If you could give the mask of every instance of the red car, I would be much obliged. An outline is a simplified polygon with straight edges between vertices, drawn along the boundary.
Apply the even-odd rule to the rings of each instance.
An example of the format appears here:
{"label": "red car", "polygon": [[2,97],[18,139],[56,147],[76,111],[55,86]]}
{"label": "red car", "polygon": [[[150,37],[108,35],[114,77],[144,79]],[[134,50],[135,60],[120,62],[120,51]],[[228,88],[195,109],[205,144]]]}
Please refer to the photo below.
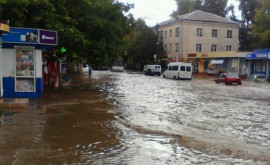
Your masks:
{"label": "red car", "polygon": [[215,79],[215,81],[217,84],[220,83],[225,83],[227,85],[240,85],[242,84],[242,80],[241,79],[238,75],[230,73],[222,73],[219,77]]}

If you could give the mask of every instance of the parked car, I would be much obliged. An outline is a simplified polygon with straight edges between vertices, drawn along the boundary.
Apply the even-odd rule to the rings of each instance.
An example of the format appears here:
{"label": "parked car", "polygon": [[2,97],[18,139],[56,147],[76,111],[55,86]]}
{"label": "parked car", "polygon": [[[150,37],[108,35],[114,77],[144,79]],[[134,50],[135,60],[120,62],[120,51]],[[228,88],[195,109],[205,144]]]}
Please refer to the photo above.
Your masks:
{"label": "parked car", "polygon": [[261,82],[267,82],[268,80],[267,76],[263,74],[255,74],[251,76],[251,80],[253,80]]}
{"label": "parked car", "polygon": [[124,70],[124,66],[112,66],[111,69],[112,72],[123,72]]}
{"label": "parked car", "polygon": [[177,62],[173,62],[168,64],[168,68],[163,74],[163,78],[167,78],[180,79],[186,79],[191,80],[192,78],[192,65],[191,63]]}
{"label": "parked car", "polygon": [[160,76],[161,74],[161,66],[159,65],[145,65],[143,70],[145,73],[145,75],[149,75],[152,76],[156,75]]}
{"label": "parked car", "polygon": [[215,81],[217,84],[220,83],[225,83],[227,85],[240,85],[242,84],[242,80],[241,79],[238,75],[231,73],[221,73],[219,77],[215,79]]}

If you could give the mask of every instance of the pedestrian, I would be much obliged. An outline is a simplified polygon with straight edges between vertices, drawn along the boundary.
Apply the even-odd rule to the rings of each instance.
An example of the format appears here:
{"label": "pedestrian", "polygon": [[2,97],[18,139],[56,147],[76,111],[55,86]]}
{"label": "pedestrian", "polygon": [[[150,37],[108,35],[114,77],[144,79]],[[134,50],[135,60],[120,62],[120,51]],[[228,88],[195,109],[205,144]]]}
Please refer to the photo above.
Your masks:
{"label": "pedestrian", "polygon": [[91,75],[92,69],[90,64],[88,65],[89,69],[88,67],[89,71],[89,75]]}
{"label": "pedestrian", "polygon": [[218,77],[223,73],[225,72],[221,69],[219,69],[218,73]]}

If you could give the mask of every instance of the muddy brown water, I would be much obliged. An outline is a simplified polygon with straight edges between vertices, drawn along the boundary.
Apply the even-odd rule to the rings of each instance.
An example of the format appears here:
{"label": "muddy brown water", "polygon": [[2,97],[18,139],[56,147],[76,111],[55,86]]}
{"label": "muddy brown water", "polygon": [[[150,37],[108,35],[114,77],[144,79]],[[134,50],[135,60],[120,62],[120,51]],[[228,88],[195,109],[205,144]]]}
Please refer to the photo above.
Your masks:
{"label": "muddy brown water", "polygon": [[72,75],[73,79],[73,88],[68,88],[56,89],[46,88],[42,98],[38,99],[30,99],[28,107],[15,108],[9,107],[1,107],[0,139],[0,164],[74,164],[85,161],[81,161],[81,153],[90,151],[94,153],[99,153],[105,148],[117,145],[119,141],[116,137],[116,130],[109,125],[114,118],[112,114],[106,112],[113,107],[110,101],[106,100],[102,94],[97,88],[91,87],[98,81],[91,84],[79,75]]}
{"label": "muddy brown water", "polygon": [[[172,165],[179,164],[222,164],[265,165],[269,163],[268,152],[263,151],[259,154],[253,153],[244,148],[239,148],[231,146],[227,146],[222,141],[228,140],[217,134],[212,135],[216,140],[206,139],[211,136],[206,136],[207,132],[210,128],[192,123],[188,123],[183,129],[174,123],[181,124],[181,121],[177,117],[177,111],[174,112],[175,116],[168,116],[159,107],[163,107],[165,103],[161,101],[157,104],[152,104],[153,98],[148,100],[147,99],[144,92],[153,90],[152,88],[144,84],[143,81],[155,84],[157,82],[165,82],[166,86],[176,85],[181,82],[167,80],[157,77],[146,77],[140,74],[101,72],[96,72],[91,76],[85,76],[76,74],[70,75],[73,79],[73,87],[57,89],[46,88],[42,98],[34,99],[30,99],[28,106],[20,108],[0,107],[1,118],[0,129],[0,165],[19,164],[124,164],[168,164]],[[178,106],[178,103],[173,100],[169,99],[169,106],[171,110]],[[157,98],[166,97],[161,93],[154,93]],[[193,132],[194,127],[199,130],[203,130],[202,134]],[[188,82],[184,82],[185,88],[193,85]],[[200,92],[204,92],[205,88],[199,89],[195,86],[194,88]],[[192,81],[201,83],[205,80],[196,79]],[[183,118],[183,126],[185,121],[184,119],[186,114],[180,114]],[[227,114],[217,114],[221,118]],[[164,87],[160,86],[162,92]],[[176,128],[179,132],[172,130]]]}

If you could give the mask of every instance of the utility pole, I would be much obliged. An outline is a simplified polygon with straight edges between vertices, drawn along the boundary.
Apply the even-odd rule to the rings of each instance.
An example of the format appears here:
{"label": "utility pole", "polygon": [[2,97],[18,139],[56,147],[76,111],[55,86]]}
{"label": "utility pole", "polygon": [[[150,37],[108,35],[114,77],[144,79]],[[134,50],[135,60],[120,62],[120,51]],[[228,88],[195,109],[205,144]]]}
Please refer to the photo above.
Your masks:
{"label": "utility pole", "polygon": [[157,41],[156,45],[157,43],[156,48],[156,57],[155,62],[158,63],[159,55],[158,49],[159,47],[159,33],[158,29],[159,31],[158,27],[158,23],[157,22],[156,29],[157,39]]}

